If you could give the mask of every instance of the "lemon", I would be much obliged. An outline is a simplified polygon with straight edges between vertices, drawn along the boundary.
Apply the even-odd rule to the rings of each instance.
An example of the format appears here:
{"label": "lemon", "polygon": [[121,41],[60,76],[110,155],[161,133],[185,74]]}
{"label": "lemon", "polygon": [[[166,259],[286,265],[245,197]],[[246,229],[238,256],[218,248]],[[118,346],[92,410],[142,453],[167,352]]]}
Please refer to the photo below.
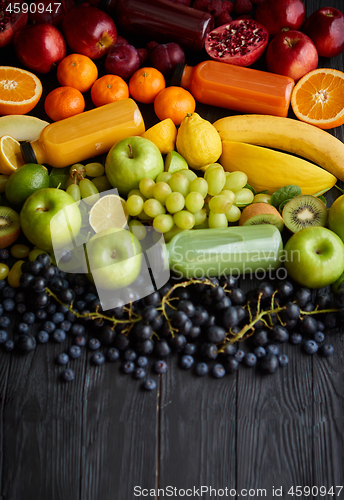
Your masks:
{"label": "lemon", "polygon": [[128,215],[126,208],[126,203],[124,199],[114,194],[110,194],[102,197],[94,204],[89,214],[89,223],[93,230],[97,233],[106,229],[115,228],[123,228],[127,225]]}
{"label": "lemon", "polygon": [[20,209],[28,197],[35,192],[41,189],[48,188],[49,186],[49,173],[46,167],[42,165],[32,163],[28,163],[12,173],[7,182],[5,188],[5,194],[10,206],[16,209]]}
{"label": "lemon", "polygon": [[216,162],[222,154],[222,144],[220,136],[215,127],[208,121],[202,118],[197,113],[193,113],[187,115],[182,121],[177,134],[176,145],[177,150],[184,158],[190,167],[196,170],[200,169],[206,165]]}
{"label": "lemon", "polygon": [[141,136],[148,139],[156,145],[159,149],[162,154],[167,154],[170,150],[174,150],[177,134],[177,129],[171,118],[166,119],[161,121],[147,130]]}
{"label": "lemon", "polygon": [[179,170],[184,170],[188,169],[188,165],[184,158],[177,152],[172,150],[167,153],[165,160],[164,167],[165,172],[168,172],[172,174],[181,171]]}
{"label": "lemon", "polygon": [[0,138],[0,173],[7,175],[11,174],[20,167],[25,164],[21,153],[19,141],[8,135],[5,135]]}

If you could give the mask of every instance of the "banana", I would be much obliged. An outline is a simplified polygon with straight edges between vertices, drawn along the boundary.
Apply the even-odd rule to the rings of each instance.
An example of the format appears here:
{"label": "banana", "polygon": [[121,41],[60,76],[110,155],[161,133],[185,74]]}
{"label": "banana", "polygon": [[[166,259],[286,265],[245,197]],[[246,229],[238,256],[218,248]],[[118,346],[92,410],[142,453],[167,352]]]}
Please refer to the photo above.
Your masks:
{"label": "banana", "polygon": [[40,133],[49,123],[33,116],[25,115],[8,115],[0,117],[0,137],[5,135],[9,135],[18,141],[33,141],[38,138]]}
{"label": "banana", "polygon": [[273,148],[293,153],[309,160],[331,173],[340,180],[344,181],[344,144],[338,139],[329,133],[312,125],[293,119],[278,117],[267,115],[238,115],[223,118],[218,120],[213,124],[219,133],[222,141],[235,141]]}
{"label": "banana", "polygon": [[239,142],[231,141],[222,141],[222,154],[218,162],[222,165],[225,170],[230,172],[238,170],[244,172],[248,177],[248,183],[258,192],[266,190],[271,194],[278,189],[287,185],[296,185],[300,187],[303,194],[319,195],[327,191],[333,187],[336,182],[336,177],[323,169],[305,160],[292,155],[267,148]]}

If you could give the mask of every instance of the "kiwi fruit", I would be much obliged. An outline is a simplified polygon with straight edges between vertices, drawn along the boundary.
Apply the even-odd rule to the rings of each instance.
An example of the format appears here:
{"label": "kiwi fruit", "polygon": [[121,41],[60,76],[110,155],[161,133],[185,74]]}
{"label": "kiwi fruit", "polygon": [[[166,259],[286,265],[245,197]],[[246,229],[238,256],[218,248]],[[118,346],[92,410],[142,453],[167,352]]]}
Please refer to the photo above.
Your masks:
{"label": "kiwi fruit", "polygon": [[18,213],[11,208],[6,206],[0,206],[0,249],[5,248],[14,243],[19,236],[20,232],[20,218]]}
{"label": "kiwi fruit", "polygon": [[295,233],[307,227],[318,226],[324,227],[326,225],[327,217],[327,209],[325,204],[321,200],[314,196],[310,195],[300,195],[293,198],[286,203],[283,208],[282,215],[285,225],[291,232]]}
{"label": "kiwi fruit", "polygon": [[244,209],[239,220],[239,225],[250,225],[269,224],[274,225],[281,231],[283,230],[284,226],[283,218],[275,207],[264,202],[260,202],[258,203],[253,203],[244,208]]}

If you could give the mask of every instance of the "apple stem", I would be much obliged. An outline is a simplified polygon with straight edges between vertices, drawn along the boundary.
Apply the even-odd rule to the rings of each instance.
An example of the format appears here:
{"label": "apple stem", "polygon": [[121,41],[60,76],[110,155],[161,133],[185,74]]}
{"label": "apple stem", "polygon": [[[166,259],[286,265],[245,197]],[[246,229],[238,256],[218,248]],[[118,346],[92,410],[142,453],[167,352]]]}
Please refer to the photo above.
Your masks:
{"label": "apple stem", "polygon": [[133,153],[131,145],[132,144],[128,144],[129,152],[129,157],[132,158],[133,158]]}
{"label": "apple stem", "polygon": [[111,257],[112,259],[116,258],[116,250],[113,250],[112,255],[111,253]]}
{"label": "apple stem", "polygon": [[49,209],[45,207],[40,207],[36,209],[35,212],[36,212],[40,211],[45,212],[49,211]]}

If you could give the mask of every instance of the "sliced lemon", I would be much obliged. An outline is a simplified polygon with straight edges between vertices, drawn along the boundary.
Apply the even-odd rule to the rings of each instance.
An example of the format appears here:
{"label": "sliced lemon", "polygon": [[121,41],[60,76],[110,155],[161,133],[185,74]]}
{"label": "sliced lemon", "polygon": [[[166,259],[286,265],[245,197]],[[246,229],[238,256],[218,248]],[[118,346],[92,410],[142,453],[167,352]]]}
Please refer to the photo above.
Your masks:
{"label": "sliced lemon", "polygon": [[21,153],[20,146],[19,142],[9,135],[5,135],[0,138],[0,173],[2,174],[9,175],[13,172],[25,164]]}
{"label": "sliced lemon", "polygon": [[181,170],[185,170],[189,168],[187,162],[178,152],[170,150],[172,151],[169,151],[165,159],[164,168],[165,172],[168,172],[172,174],[180,171]]}
{"label": "sliced lemon", "polygon": [[128,217],[128,213],[126,209],[126,201],[119,196],[114,194],[110,194],[102,197],[94,204],[89,213],[89,223],[93,230],[97,233],[103,230],[111,228],[123,228],[127,225]]}
{"label": "sliced lemon", "polygon": [[159,149],[162,154],[167,154],[170,150],[174,150],[177,134],[177,129],[171,118],[166,119],[161,121],[150,128],[142,134],[142,137],[148,139],[156,145]]}

